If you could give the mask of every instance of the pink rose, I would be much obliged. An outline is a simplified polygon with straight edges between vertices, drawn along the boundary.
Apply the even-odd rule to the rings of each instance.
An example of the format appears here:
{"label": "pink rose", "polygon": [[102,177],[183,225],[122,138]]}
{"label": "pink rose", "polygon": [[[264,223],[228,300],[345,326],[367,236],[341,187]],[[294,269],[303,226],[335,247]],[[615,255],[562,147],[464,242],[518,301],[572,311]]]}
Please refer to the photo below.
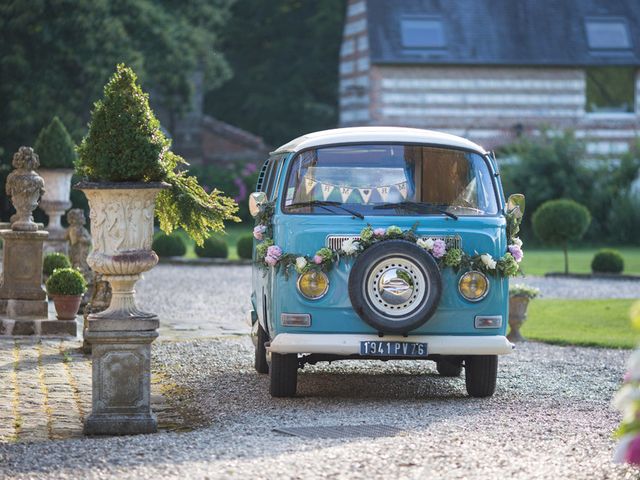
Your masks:
{"label": "pink rose", "polygon": [[630,464],[636,465],[640,465],[640,436],[636,436],[629,444],[626,451],[625,456],[625,461]]}
{"label": "pink rose", "polygon": [[276,265],[279,259],[270,255],[266,255],[265,257],[265,261],[268,265],[273,267],[274,266]]}
{"label": "pink rose", "polygon": [[267,256],[270,256],[276,259],[276,261],[279,260],[282,254],[282,250],[279,246],[275,245],[273,245],[268,247],[267,252]]}
{"label": "pink rose", "polygon": [[523,252],[520,246],[516,244],[513,244],[508,246],[508,250],[514,258],[519,264],[523,258]]}
{"label": "pink rose", "polygon": [[315,255],[313,258],[313,262],[318,265],[322,264],[323,260],[323,258],[319,255]]}
{"label": "pink rose", "polygon": [[383,237],[385,234],[386,230],[383,228],[375,228],[373,232],[374,236],[379,237]]}
{"label": "pink rose", "polygon": [[262,225],[257,225],[253,230],[253,234],[254,238],[260,241],[263,240],[263,235],[267,228],[266,226]]}
{"label": "pink rose", "polygon": [[438,239],[434,241],[433,247],[431,252],[432,254],[435,258],[439,258],[443,257],[446,253],[446,244],[443,240],[439,239]]}

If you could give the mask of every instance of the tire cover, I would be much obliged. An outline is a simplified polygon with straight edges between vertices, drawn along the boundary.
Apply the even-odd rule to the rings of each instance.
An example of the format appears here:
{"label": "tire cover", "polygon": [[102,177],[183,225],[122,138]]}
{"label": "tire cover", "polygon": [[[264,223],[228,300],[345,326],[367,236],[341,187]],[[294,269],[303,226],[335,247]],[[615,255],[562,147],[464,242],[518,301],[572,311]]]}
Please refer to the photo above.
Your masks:
{"label": "tire cover", "polygon": [[351,270],[349,278],[349,295],[353,308],[362,320],[380,332],[384,333],[405,334],[421,326],[432,317],[440,301],[442,290],[442,280],[440,271],[434,258],[427,252],[411,242],[403,240],[388,240],[371,246],[358,256]]}

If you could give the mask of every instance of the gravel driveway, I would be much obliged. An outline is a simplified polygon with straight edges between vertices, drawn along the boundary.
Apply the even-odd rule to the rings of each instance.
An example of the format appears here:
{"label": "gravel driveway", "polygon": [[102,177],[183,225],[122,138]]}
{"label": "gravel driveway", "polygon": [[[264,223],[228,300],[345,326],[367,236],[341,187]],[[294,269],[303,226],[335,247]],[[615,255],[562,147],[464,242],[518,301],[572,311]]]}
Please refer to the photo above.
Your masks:
{"label": "gravel driveway", "polygon": [[[611,479],[638,478],[640,471],[610,464],[613,445],[610,435],[620,418],[610,407],[609,402],[623,372],[628,351],[548,346],[531,342],[501,361],[496,395],[490,399],[471,399],[465,396],[463,379],[438,378],[430,362],[340,362],[305,369],[300,376],[298,399],[271,399],[268,394],[268,378],[252,371],[252,347],[246,336],[206,341],[157,343],[154,347],[154,360],[183,393],[180,399],[183,408],[189,408],[202,426],[188,433],[169,433],[145,436],[0,446],[0,476],[15,478],[121,478],[125,479],[190,478],[267,478],[290,479],[322,478],[497,479]],[[300,439],[271,431],[280,426],[361,425],[383,424],[401,429],[397,436],[371,439]]]}

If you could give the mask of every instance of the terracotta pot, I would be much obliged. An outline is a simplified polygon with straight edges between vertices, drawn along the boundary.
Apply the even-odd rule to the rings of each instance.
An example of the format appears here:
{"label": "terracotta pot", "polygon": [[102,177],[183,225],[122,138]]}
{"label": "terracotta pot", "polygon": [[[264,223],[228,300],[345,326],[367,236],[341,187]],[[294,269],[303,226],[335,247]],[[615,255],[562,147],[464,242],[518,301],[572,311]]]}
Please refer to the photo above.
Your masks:
{"label": "terracotta pot", "polygon": [[510,331],[507,337],[511,342],[521,342],[527,340],[520,334],[520,329],[527,316],[527,308],[530,300],[529,297],[522,295],[517,295],[509,297],[509,321]]}
{"label": "terracotta pot", "polygon": [[64,229],[61,224],[61,218],[65,211],[71,207],[70,195],[71,181],[73,173],[73,169],[40,169],[39,174],[44,179],[45,185],[45,192],[42,197],[40,202],[40,206],[49,217],[49,222],[47,226],[47,230],[54,235],[64,233]]}
{"label": "terracotta pot", "polygon": [[153,224],[156,194],[169,185],[161,183],[82,183],[76,187],[84,192],[89,202],[93,251],[87,256],[87,262],[91,269],[103,275],[104,280],[108,281],[112,288],[112,298],[109,308],[100,313],[92,314],[93,318],[115,319],[132,318],[155,318],[154,314],[141,311],[136,305],[134,285],[141,277],[141,273],[149,270],[157,264],[159,256],[151,249],[154,231]]}
{"label": "terracotta pot", "polygon": [[79,310],[82,297],[82,295],[52,295],[51,297],[54,303],[58,320],[75,320],[77,314]]}

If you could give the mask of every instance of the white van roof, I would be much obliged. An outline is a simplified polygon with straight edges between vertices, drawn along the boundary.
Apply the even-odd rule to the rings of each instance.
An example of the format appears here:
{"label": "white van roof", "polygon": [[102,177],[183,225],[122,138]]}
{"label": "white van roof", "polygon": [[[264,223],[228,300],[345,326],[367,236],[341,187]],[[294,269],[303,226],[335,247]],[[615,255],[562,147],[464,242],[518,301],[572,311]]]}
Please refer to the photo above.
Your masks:
{"label": "white van roof", "polygon": [[426,144],[468,149],[484,155],[486,152],[484,148],[464,138],[442,132],[414,128],[379,126],[373,127],[352,127],[327,130],[310,133],[299,137],[279,147],[273,153],[297,152],[305,149],[338,144],[365,143],[411,143]]}

